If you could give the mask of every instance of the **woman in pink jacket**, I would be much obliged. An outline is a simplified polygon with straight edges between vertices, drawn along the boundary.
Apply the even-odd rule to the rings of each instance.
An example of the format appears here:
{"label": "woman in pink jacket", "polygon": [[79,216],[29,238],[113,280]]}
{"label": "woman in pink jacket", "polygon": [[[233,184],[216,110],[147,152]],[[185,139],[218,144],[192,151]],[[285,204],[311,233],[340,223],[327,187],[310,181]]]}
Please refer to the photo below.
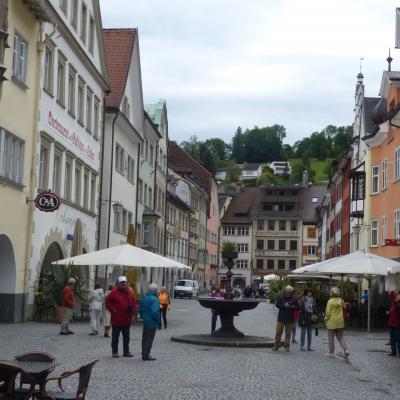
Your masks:
{"label": "woman in pink jacket", "polygon": [[387,310],[388,318],[388,324],[390,333],[390,337],[391,353],[387,354],[390,356],[400,356],[400,295],[393,291],[389,294],[392,300],[392,302],[388,312]]}

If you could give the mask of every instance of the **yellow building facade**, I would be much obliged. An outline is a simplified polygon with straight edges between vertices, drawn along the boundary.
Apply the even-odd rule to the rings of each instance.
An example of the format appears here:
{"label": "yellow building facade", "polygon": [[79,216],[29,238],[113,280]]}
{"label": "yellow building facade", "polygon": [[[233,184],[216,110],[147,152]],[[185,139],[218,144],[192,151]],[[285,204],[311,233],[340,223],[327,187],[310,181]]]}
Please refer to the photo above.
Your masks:
{"label": "yellow building facade", "polygon": [[33,203],[26,201],[32,198],[35,177],[32,173],[35,161],[33,157],[37,129],[37,116],[39,96],[40,67],[38,45],[41,39],[41,21],[46,19],[43,9],[33,7],[35,2],[19,0],[0,0],[1,17],[0,26],[1,31],[0,62],[4,79],[1,83],[0,112],[0,279],[0,322],[16,322],[24,320],[23,315],[25,296],[28,290],[26,286],[26,267],[30,249],[31,227],[30,222]]}

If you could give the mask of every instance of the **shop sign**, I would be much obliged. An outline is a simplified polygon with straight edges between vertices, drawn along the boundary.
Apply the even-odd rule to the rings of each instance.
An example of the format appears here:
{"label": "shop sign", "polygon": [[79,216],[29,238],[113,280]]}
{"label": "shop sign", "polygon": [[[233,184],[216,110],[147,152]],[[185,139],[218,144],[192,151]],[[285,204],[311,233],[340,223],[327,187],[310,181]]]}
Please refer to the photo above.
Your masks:
{"label": "shop sign", "polygon": [[385,239],[385,245],[388,246],[400,246],[400,240],[398,239]]}
{"label": "shop sign", "polygon": [[49,212],[53,212],[57,210],[60,206],[61,202],[59,196],[58,197],[55,193],[49,192],[44,192],[39,194],[38,194],[36,198],[35,199],[35,205],[40,211]]}

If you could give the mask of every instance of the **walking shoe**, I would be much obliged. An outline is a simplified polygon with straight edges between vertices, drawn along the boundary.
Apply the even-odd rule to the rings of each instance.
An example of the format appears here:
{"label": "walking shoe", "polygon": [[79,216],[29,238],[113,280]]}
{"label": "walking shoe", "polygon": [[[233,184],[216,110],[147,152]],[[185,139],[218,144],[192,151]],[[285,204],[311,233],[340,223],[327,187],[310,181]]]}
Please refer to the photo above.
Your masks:
{"label": "walking shoe", "polygon": [[129,351],[128,353],[124,353],[123,356],[124,357],[133,357],[133,356]]}
{"label": "walking shoe", "polygon": [[298,342],[296,340],[292,340],[292,342],[293,344],[297,344]]}
{"label": "walking shoe", "polygon": [[92,332],[87,335],[94,336],[98,334],[96,332]]}
{"label": "walking shoe", "polygon": [[108,333],[104,333],[104,337],[110,337],[110,335]]}
{"label": "walking shoe", "polygon": [[60,331],[60,335],[68,335],[70,334],[66,331]]}
{"label": "walking shoe", "polygon": [[273,347],[272,350],[277,352],[279,349],[278,347]]}
{"label": "walking shoe", "polygon": [[310,347],[308,347],[307,350],[309,351],[313,351],[315,350]]}
{"label": "walking shoe", "polygon": [[301,351],[306,351],[304,347],[301,347]]}
{"label": "walking shoe", "polygon": [[396,357],[397,355],[393,353],[389,353],[388,355],[387,353],[387,356],[391,356]]}
{"label": "walking shoe", "polygon": [[71,330],[68,330],[67,333],[69,334],[73,334],[75,333]]}
{"label": "walking shoe", "polygon": [[285,347],[285,352],[289,352],[290,350],[290,348],[289,347]]}
{"label": "walking shoe", "polygon": [[143,361],[155,361],[156,359],[157,358],[149,357],[145,357],[147,358],[142,358]]}
{"label": "walking shoe", "polygon": [[112,353],[112,357],[114,358],[118,358],[119,357],[118,353]]}
{"label": "walking shoe", "polygon": [[344,353],[344,357],[345,359],[349,358],[350,354],[351,353],[347,350],[345,350]]}

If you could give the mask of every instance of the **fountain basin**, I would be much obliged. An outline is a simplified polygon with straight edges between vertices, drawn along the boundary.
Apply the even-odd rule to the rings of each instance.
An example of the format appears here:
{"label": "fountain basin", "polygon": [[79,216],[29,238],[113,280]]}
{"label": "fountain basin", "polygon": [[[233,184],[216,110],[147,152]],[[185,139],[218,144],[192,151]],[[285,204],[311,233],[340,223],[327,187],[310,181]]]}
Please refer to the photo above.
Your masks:
{"label": "fountain basin", "polygon": [[234,317],[243,311],[253,309],[258,306],[260,301],[255,299],[239,299],[227,300],[222,298],[208,297],[199,297],[198,300],[203,307],[215,310],[220,317],[221,323],[221,328],[212,333],[212,336],[226,338],[242,338],[246,335],[235,328],[234,323]]}

